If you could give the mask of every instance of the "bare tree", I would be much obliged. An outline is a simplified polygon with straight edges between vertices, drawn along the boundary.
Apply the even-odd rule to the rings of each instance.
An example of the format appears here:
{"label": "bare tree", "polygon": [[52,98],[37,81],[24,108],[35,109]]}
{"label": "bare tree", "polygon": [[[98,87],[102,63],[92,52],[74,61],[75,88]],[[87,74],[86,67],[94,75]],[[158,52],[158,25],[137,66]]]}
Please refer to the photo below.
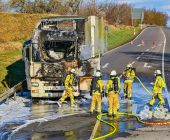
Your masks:
{"label": "bare tree", "polygon": [[9,1],[10,5],[10,9],[16,9],[16,11],[20,13],[24,13],[25,11],[25,9],[26,5],[25,7],[26,1],[27,0],[11,0]]}
{"label": "bare tree", "polygon": [[106,19],[111,23],[115,23],[115,24],[117,28],[120,24],[124,23],[123,22],[126,18],[130,18],[131,16],[131,7],[133,7],[129,4],[125,3],[120,3],[117,1],[113,2],[110,2],[108,5],[108,10],[106,12]]}
{"label": "bare tree", "polygon": [[82,1],[83,0],[66,0],[66,7],[68,5],[71,9],[70,10],[73,15],[77,12],[78,9],[80,4]]}
{"label": "bare tree", "polygon": [[0,1],[0,12],[7,12],[8,10],[8,4],[4,2],[1,0]]}
{"label": "bare tree", "polygon": [[94,15],[98,16],[102,13],[101,12],[99,9],[98,5],[96,4],[96,0],[88,0],[84,2],[83,2],[81,6],[80,6],[78,11],[78,15],[84,15],[82,16],[90,15]]}
{"label": "bare tree", "polygon": [[98,7],[99,5],[99,10],[102,12],[106,12],[108,10],[108,6],[109,6],[108,0],[105,0],[105,1],[99,4]]}
{"label": "bare tree", "polygon": [[49,13],[50,13],[63,15],[67,13],[68,11],[69,13],[69,9],[68,4],[66,7],[66,3],[67,4],[65,0],[48,0],[47,9],[46,9],[48,14]]}
{"label": "bare tree", "polygon": [[4,11],[3,10],[3,5],[2,0],[0,0],[0,12]]}

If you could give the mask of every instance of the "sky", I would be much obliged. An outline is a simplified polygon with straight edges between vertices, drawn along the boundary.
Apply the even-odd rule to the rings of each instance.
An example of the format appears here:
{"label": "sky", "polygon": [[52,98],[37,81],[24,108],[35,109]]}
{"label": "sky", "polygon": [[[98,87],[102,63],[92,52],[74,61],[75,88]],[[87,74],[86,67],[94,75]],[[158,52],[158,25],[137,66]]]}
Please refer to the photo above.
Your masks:
{"label": "sky", "polygon": [[[170,17],[170,0],[118,0],[119,2],[123,2],[132,4],[134,8],[141,8],[146,7],[146,9],[150,9],[149,8],[151,9],[156,8],[157,11],[162,11],[160,12],[164,11],[167,12],[167,13]],[[170,27],[170,19],[167,23],[167,26]],[[106,0],[95,0],[98,2],[103,2]],[[2,0],[3,2],[7,2],[9,0]],[[108,2],[109,2],[113,0],[108,0]]]}
{"label": "sky", "polygon": [[[157,11],[161,11],[162,13],[162,11],[167,12],[167,13],[170,17],[170,0],[117,0],[120,2],[124,2],[132,4],[134,8],[141,8],[146,7],[146,9],[147,9],[151,8],[150,9],[156,8]],[[170,19],[167,23],[167,26],[170,27]],[[97,2],[103,2],[106,0],[97,0]],[[111,0],[108,0],[109,3]]]}

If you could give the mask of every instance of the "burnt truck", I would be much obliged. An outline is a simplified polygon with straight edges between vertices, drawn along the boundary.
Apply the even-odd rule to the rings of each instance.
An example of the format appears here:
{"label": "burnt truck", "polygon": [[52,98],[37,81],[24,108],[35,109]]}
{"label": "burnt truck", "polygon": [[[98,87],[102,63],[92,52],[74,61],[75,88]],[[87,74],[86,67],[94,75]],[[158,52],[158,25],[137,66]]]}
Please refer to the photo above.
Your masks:
{"label": "burnt truck", "polygon": [[76,69],[77,76],[76,81],[73,85],[73,89],[74,96],[78,96],[84,93],[83,91],[89,90],[92,78],[95,74],[97,70],[100,70],[100,56],[104,49],[103,24],[103,18],[95,16],[87,16],[83,17],[77,16],[56,16],[58,17],[53,17],[41,19],[35,21],[35,29],[31,40],[29,40],[24,43],[22,52],[23,58],[22,58],[25,63],[25,71],[27,83],[27,87],[31,92],[31,96],[35,98],[45,98],[60,97],[65,94],[64,87],[64,81],[66,76],[72,68]]}

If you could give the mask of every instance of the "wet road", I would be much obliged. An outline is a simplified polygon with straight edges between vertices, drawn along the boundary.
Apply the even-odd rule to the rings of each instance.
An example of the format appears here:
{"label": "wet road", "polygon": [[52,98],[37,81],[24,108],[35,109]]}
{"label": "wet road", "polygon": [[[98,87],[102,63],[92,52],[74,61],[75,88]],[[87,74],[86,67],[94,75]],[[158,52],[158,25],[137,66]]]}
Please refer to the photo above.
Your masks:
{"label": "wet road", "polygon": [[[87,99],[76,100],[77,105],[78,103],[78,108],[71,108],[69,101],[64,104],[62,108],[58,108],[57,104],[54,102],[47,102],[41,101],[38,103],[34,103],[29,99],[23,99],[25,100],[19,99],[17,103],[9,103],[12,105],[8,107],[2,104],[0,106],[1,110],[0,115],[1,116],[0,123],[0,139],[9,139],[16,140],[14,139],[33,140],[37,139],[52,140],[66,140],[77,140],[75,139],[85,140],[89,139],[96,123],[96,115],[89,115],[88,111],[90,108],[91,98],[88,94],[86,97]],[[119,75],[125,68],[127,63],[133,63],[133,65],[136,69],[136,74],[141,80],[146,87],[151,91],[152,87],[149,83],[154,81],[153,71],[157,69],[164,70],[164,75],[166,82],[168,91],[170,88],[169,84],[170,74],[169,68],[170,64],[169,55],[170,57],[170,29],[164,28],[147,28],[133,41],[133,45],[128,44],[121,47],[105,53],[101,59],[101,70],[103,74],[102,78],[105,85],[109,78],[109,74],[112,69],[115,69]],[[137,80],[134,81],[133,88],[132,101],[125,100],[121,100],[120,97],[123,96],[123,80],[121,80],[121,87],[122,87],[119,99],[120,99],[120,112],[126,112],[135,114],[139,114],[140,110],[144,110],[145,105],[149,102],[152,97],[149,93],[147,93]],[[140,127],[144,127],[144,125],[134,125],[135,118],[128,118],[124,116],[119,116],[113,120],[113,118],[103,117],[102,119],[112,123],[117,128],[117,132],[113,135],[105,139],[125,138],[130,137],[130,134],[125,132],[127,130],[133,130]],[[98,137],[110,133],[113,129],[106,124],[100,123],[96,132],[95,137]],[[102,100],[102,111],[106,113],[108,106],[108,102],[106,96]],[[169,109],[166,91],[163,91],[163,96],[165,100],[166,104],[166,108]],[[142,45],[142,40],[144,41],[145,45]],[[166,45],[164,45],[164,40],[166,40]],[[155,107],[151,109],[155,111]],[[153,40],[155,43],[153,46]],[[164,57],[162,56],[164,51]],[[155,106],[158,102],[157,100]]]}
{"label": "wet road", "polygon": [[[170,29],[166,28],[147,28],[133,41],[133,45],[130,44],[130,43],[117,49],[111,51],[104,54],[104,55],[101,59],[101,72],[109,74],[112,69],[115,69],[119,75],[123,71],[128,63],[131,63],[134,68],[136,68],[136,76],[138,76],[147,88],[151,91],[152,86],[148,83],[150,83],[154,81],[154,70],[158,70],[157,69],[162,71],[162,76],[165,81],[167,85],[166,92],[165,92],[167,99],[169,99],[168,95],[168,91],[170,87],[168,84],[170,80],[170,70],[169,72],[170,64],[170,33]],[[138,83],[137,79],[136,81],[135,79],[134,83]],[[142,45],[142,41],[144,41],[144,45]],[[107,67],[104,67],[107,62]],[[141,87],[140,83],[138,87]],[[154,42],[156,44],[153,44],[153,40]],[[141,92],[140,89],[139,92]],[[147,96],[150,97],[150,95]]]}

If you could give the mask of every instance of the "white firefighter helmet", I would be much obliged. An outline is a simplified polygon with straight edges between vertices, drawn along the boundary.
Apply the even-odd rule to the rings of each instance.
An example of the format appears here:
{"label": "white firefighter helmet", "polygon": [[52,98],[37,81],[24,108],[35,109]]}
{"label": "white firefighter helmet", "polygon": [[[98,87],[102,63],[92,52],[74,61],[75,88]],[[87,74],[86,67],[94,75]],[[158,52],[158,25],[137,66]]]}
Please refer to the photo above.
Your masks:
{"label": "white firefighter helmet", "polygon": [[128,63],[126,67],[131,68],[132,66],[130,63],[129,64]]}
{"label": "white firefighter helmet", "polygon": [[153,73],[157,74],[161,74],[161,71],[159,70],[155,70],[155,72]]}
{"label": "white firefighter helmet", "polygon": [[95,75],[97,77],[99,77],[103,75],[99,72],[101,71],[97,71]]}
{"label": "white firefighter helmet", "polygon": [[113,70],[110,72],[110,76],[116,76],[117,74],[115,70]]}
{"label": "white firefighter helmet", "polygon": [[71,73],[75,73],[76,71],[74,68],[70,70]]}

